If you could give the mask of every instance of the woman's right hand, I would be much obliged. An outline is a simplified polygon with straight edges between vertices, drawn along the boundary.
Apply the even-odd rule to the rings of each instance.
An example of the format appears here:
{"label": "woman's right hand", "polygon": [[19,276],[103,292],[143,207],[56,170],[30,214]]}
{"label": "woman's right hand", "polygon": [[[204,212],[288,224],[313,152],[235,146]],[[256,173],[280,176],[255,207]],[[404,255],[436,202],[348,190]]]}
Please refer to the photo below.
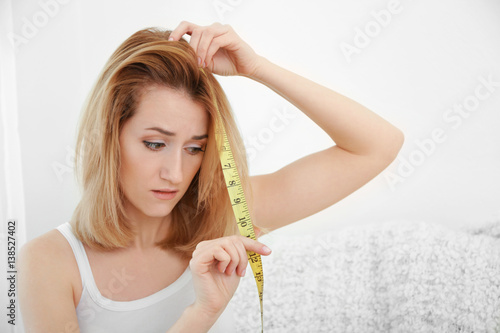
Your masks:
{"label": "woman's right hand", "polygon": [[244,276],[248,261],[247,251],[252,251],[262,255],[269,255],[272,251],[261,243],[257,241],[243,236],[229,236],[207,241],[200,242],[193,253],[190,263],[190,268],[193,275],[193,280],[196,296],[196,300],[193,306],[199,311],[208,316],[218,318],[232,297],[239,283],[240,277]]}
{"label": "woman's right hand", "polygon": [[185,34],[189,34],[191,38],[189,43],[196,53],[198,57],[199,65],[203,67],[208,67],[214,74],[223,75],[241,75],[252,76],[256,71],[259,65],[260,58],[250,46],[233,30],[231,26],[225,24],[215,23],[208,26],[200,26],[191,22],[183,21],[174,29],[170,35],[171,40],[178,41]]}

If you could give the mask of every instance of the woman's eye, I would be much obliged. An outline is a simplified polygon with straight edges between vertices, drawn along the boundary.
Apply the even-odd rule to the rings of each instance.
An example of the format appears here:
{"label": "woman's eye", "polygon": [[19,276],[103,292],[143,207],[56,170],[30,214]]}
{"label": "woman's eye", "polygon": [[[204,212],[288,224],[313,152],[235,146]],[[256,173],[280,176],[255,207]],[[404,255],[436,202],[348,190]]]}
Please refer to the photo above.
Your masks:
{"label": "woman's eye", "polygon": [[155,151],[159,151],[159,149],[165,146],[165,144],[160,142],[153,142],[143,141],[143,142],[148,149]]}
{"label": "woman's eye", "polygon": [[200,152],[204,152],[205,150],[203,148],[199,147],[188,147],[186,148],[189,153],[193,155],[195,155],[199,153]]}

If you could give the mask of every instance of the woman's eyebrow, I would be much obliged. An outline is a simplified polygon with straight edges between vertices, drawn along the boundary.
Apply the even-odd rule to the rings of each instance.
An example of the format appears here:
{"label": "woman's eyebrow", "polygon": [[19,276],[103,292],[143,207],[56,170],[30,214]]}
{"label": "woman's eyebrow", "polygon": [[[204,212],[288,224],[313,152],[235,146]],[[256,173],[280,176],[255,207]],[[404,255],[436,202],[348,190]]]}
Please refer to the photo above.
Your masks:
{"label": "woman's eyebrow", "polygon": [[[150,128],[146,128],[146,130],[154,130],[159,132],[165,135],[170,136],[175,136],[176,134],[167,130],[157,127],[152,127]],[[196,135],[191,138],[194,140],[201,140],[205,138],[208,138],[208,135],[206,134],[202,135]]]}

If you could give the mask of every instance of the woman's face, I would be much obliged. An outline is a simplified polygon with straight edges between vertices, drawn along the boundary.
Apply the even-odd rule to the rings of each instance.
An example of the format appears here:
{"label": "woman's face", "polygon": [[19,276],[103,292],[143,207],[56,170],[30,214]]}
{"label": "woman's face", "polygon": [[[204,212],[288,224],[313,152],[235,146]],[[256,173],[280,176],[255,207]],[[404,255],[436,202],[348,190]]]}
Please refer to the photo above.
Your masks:
{"label": "woman's face", "polygon": [[207,140],[209,117],[205,109],[194,101],[183,91],[174,90],[161,86],[154,85],[145,88],[139,101],[135,114],[124,123],[120,135],[121,166],[120,171],[121,187],[125,195],[125,208],[132,218],[139,221],[147,217],[164,217],[168,215],[183,196],[201,165]]}

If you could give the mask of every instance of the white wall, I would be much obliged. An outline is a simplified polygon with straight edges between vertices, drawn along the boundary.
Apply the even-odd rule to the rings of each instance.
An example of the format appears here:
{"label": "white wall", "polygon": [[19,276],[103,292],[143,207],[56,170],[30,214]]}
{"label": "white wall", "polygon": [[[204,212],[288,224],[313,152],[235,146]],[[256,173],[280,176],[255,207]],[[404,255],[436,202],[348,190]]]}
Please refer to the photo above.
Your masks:
{"label": "white wall", "polygon": [[[258,52],[273,61],[359,101],[403,130],[407,139],[398,160],[362,189],[335,205],[311,217],[285,228],[280,232],[294,234],[339,228],[354,224],[377,223],[393,219],[422,220],[456,227],[478,225],[500,219],[500,130],[500,43],[500,3],[492,0],[392,1],[266,1],[262,0],[170,1],[23,0],[13,2],[13,22],[17,40],[16,53],[19,115],[28,240],[48,231],[69,219],[79,197],[71,162],[78,117],[83,101],[102,66],[114,49],[134,31],[150,26],[175,27],[182,19],[205,25],[217,21],[230,24]],[[221,78],[222,83],[227,92],[249,150],[256,152],[250,163],[252,174],[271,172],[298,158],[332,145],[331,140],[320,128],[285,101],[259,84],[243,78]],[[290,116],[282,131],[270,132],[270,123],[277,113],[286,113]],[[461,115],[452,109],[465,102],[470,110]],[[343,51],[348,45],[357,52],[349,56]],[[488,79],[496,82],[488,88],[480,87]],[[359,33],[366,29],[371,36],[363,39]],[[427,155],[418,142],[427,142]],[[434,135],[439,142],[428,144]]]}

